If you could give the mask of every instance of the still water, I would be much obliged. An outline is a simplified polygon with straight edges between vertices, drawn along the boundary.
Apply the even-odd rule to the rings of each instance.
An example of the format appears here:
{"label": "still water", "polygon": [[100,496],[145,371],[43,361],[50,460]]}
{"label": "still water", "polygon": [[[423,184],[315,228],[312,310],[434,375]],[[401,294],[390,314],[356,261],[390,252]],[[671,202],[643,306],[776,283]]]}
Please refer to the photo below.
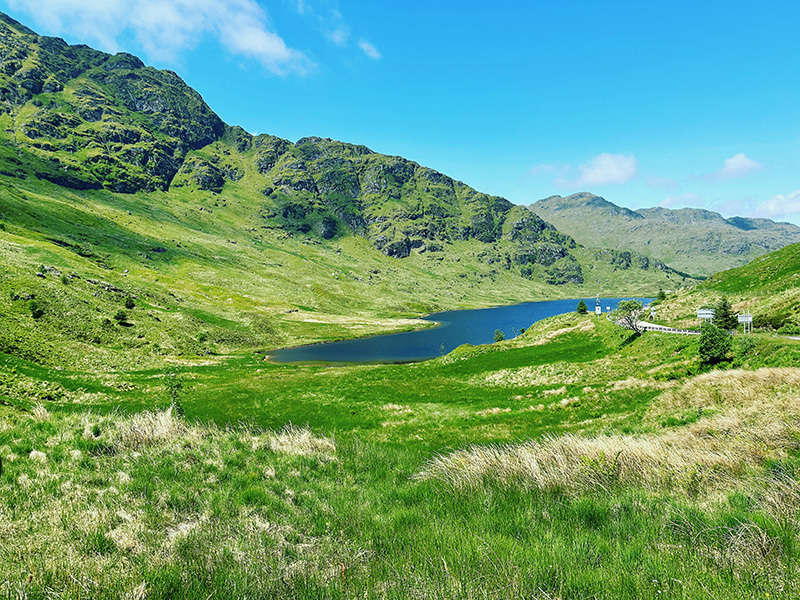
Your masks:
{"label": "still water", "polygon": [[[270,354],[270,359],[279,362],[379,362],[386,363],[423,361],[451,351],[460,345],[467,343],[475,345],[492,343],[495,330],[500,329],[508,340],[514,337],[537,321],[555,315],[575,311],[579,299],[531,302],[485,309],[452,311],[437,313],[424,317],[425,320],[436,322],[438,326],[421,330],[326,343],[279,350]],[[613,310],[622,298],[601,298],[600,303],[604,314],[609,306]],[[596,298],[583,299],[592,313],[595,308]]]}

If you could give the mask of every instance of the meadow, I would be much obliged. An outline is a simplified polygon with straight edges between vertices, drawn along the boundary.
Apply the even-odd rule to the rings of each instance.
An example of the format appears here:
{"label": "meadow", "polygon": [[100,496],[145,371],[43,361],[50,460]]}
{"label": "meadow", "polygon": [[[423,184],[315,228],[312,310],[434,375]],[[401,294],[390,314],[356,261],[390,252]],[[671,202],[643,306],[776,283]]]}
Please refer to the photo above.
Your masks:
{"label": "meadow", "polygon": [[16,598],[680,598],[797,597],[800,418],[798,369],[776,365],[800,360],[800,343],[760,334],[724,370],[709,371],[698,364],[696,338],[650,333],[637,337],[602,318],[569,314],[539,322],[517,339],[487,346],[461,347],[447,356],[412,365],[270,365],[259,353],[181,361],[169,369],[120,370],[95,377],[67,369],[56,371],[43,400],[41,367],[4,355],[5,372],[13,373],[16,407],[5,406],[0,426],[0,532],[0,594]]}

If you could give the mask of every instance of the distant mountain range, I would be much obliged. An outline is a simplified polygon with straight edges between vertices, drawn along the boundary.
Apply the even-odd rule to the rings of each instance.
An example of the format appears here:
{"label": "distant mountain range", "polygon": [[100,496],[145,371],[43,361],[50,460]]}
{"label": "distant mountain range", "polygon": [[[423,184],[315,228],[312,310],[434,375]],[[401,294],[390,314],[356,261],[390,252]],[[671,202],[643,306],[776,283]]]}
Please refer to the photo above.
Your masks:
{"label": "distant mountain range", "polygon": [[664,262],[672,268],[695,275],[706,275],[745,264],[757,257],[800,241],[800,227],[786,223],[777,223],[769,219],[734,217],[726,219],[718,213],[706,210],[687,208],[675,210],[660,207],[634,210],[618,206],[598,196],[588,193],[580,193],[566,197],[554,196],[538,201],[529,207],[531,211],[583,245],[636,252]]}

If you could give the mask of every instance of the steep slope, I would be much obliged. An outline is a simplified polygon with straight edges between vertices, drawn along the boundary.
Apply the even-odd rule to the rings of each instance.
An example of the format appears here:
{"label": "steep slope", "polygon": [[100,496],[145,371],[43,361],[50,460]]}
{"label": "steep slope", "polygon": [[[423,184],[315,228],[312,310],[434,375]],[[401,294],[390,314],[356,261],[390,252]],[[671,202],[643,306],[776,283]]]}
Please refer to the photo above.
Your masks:
{"label": "steep slope", "polygon": [[700,275],[705,275],[744,264],[756,257],[800,241],[800,227],[786,223],[777,223],[767,219],[735,217],[726,219],[716,212],[699,209],[683,209],[675,210],[658,207],[633,211],[616,205],[600,197],[585,192],[567,197],[554,196],[537,202],[530,206],[531,211],[574,238],[581,244],[633,251],[661,260],[679,271]]}

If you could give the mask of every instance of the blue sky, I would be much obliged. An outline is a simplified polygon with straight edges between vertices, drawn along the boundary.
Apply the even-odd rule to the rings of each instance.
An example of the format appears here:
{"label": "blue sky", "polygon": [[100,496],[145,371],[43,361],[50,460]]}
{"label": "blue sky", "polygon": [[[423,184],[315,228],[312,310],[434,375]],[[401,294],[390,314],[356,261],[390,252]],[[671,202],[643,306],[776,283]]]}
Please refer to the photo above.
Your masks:
{"label": "blue sky", "polygon": [[0,9],[39,32],[113,52],[124,50],[141,56],[148,64],[177,71],[227,123],[241,125],[253,133],[269,133],[294,140],[314,134],[368,146],[378,152],[403,156],[443,172],[482,191],[525,205],[551,195],[590,191],[622,206],[703,207],[731,215],[762,216],[800,224],[800,46],[797,42],[800,1],[752,2],[533,1],[457,2],[301,0],[0,0]]}

